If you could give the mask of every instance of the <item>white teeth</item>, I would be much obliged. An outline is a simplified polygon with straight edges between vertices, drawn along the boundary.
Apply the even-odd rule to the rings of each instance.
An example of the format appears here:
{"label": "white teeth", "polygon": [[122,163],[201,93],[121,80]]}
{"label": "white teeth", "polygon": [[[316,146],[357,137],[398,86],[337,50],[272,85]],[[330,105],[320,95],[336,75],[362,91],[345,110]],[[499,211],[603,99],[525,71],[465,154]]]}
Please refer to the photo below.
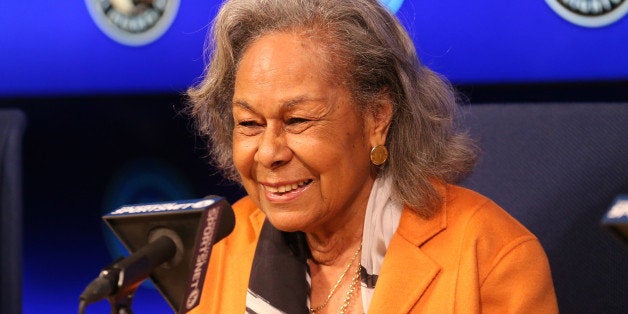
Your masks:
{"label": "white teeth", "polygon": [[265,190],[266,190],[272,193],[284,193],[289,192],[307,184],[310,181],[308,180],[289,185],[281,186],[278,187],[264,186]]}

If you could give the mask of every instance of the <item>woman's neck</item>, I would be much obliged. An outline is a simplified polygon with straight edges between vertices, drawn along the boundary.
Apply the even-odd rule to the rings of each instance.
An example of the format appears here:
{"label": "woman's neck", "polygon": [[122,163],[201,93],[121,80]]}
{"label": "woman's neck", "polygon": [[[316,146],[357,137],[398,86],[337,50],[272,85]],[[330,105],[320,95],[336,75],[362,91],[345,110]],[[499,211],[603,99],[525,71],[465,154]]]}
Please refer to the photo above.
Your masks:
{"label": "woman's neck", "polygon": [[323,238],[318,235],[305,233],[311,253],[311,257],[308,262],[311,279],[310,301],[312,305],[309,313],[322,314],[344,312],[348,310],[348,313],[362,312],[359,282],[360,262],[363,222],[357,227],[349,226],[342,231],[351,230],[351,232],[337,232],[328,237]]}
{"label": "woman's neck", "polygon": [[312,262],[326,266],[343,265],[352,257],[353,253],[360,245],[362,241],[362,233],[363,229],[364,213],[358,214],[356,212],[355,218],[343,227],[331,233],[306,233],[307,242],[310,249]]}

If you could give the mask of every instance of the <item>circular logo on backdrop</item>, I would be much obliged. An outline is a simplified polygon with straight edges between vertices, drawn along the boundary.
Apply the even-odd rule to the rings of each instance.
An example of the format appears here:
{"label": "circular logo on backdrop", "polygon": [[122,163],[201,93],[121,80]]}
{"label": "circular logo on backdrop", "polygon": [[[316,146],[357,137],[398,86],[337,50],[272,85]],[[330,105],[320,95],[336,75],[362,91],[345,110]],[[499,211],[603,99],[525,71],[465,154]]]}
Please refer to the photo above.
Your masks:
{"label": "circular logo on backdrop", "polygon": [[394,13],[396,13],[400,8],[404,1],[405,0],[379,0],[380,3],[385,6]]}
{"label": "circular logo on backdrop", "polygon": [[615,22],[625,16],[628,11],[628,0],[546,0],[546,3],[558,14],[565,19],[575,24],[586,27],[601,27]]}
{"label": "circular logo on backdrop", "polygon": [[179,0],[85,0],[89,12],[92,18],[97,25],[107,36],[120,43],[132,46],[139,46],[148,44],[154,41],[165,33],[175,18],[179,5]]}

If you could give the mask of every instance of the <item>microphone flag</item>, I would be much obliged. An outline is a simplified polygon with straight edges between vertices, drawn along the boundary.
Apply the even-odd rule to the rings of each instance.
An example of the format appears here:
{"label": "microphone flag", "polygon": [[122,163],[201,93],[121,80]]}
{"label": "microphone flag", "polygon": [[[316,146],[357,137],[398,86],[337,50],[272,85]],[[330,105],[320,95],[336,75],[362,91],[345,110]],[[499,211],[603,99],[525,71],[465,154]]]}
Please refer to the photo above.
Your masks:
{"label": "microphone flag", "polygon": [[172,239],[176,245],[176,252],[174,257],[153,270],[150,277],[156,287],[173,310],[178,313],[185,313],[195,307],[199,302],[212,247],[216,242],[225,237],[233,230],[235,223],[234,213],[227,201],[223,198],[218,196],[209,196],[203,199],[177,201],[166,203],[143,204],[123,206],[102,217],[106,224],[127,249],[132,253],[140,249],[156,239],[165,235]]}

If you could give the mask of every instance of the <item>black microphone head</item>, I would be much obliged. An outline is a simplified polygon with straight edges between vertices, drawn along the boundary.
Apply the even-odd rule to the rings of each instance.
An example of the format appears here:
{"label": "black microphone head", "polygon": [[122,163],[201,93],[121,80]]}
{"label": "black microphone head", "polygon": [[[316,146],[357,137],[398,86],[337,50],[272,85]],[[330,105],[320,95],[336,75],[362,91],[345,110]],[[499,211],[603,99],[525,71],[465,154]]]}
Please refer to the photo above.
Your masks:
{"label": "black microphone head", "polygon": [[[202,242],[210,248],[216,242],[230,234],[235,224],[235,218],[232,208],[224,198],[217,196],[211,196],[203,199],[176,201],[165,203],[142,204],[123,206],[104,216],[104,221],[129,251],[133,253],[146,245],[158,236],[167,236],[173,240],[177,247],[177,252],[171,260],[158,267],[151,273],[150,278],[171,307],[177,312],[181,307],[196,260],[197,251]],[[210,238],[206,236],[211,231]]]}
{"label": "black microphone head", "polygon": [[608,229],[615,237],[628,246],[628,194],[619,194],[616,198],[603,218],[601,222],[602,226]]}

